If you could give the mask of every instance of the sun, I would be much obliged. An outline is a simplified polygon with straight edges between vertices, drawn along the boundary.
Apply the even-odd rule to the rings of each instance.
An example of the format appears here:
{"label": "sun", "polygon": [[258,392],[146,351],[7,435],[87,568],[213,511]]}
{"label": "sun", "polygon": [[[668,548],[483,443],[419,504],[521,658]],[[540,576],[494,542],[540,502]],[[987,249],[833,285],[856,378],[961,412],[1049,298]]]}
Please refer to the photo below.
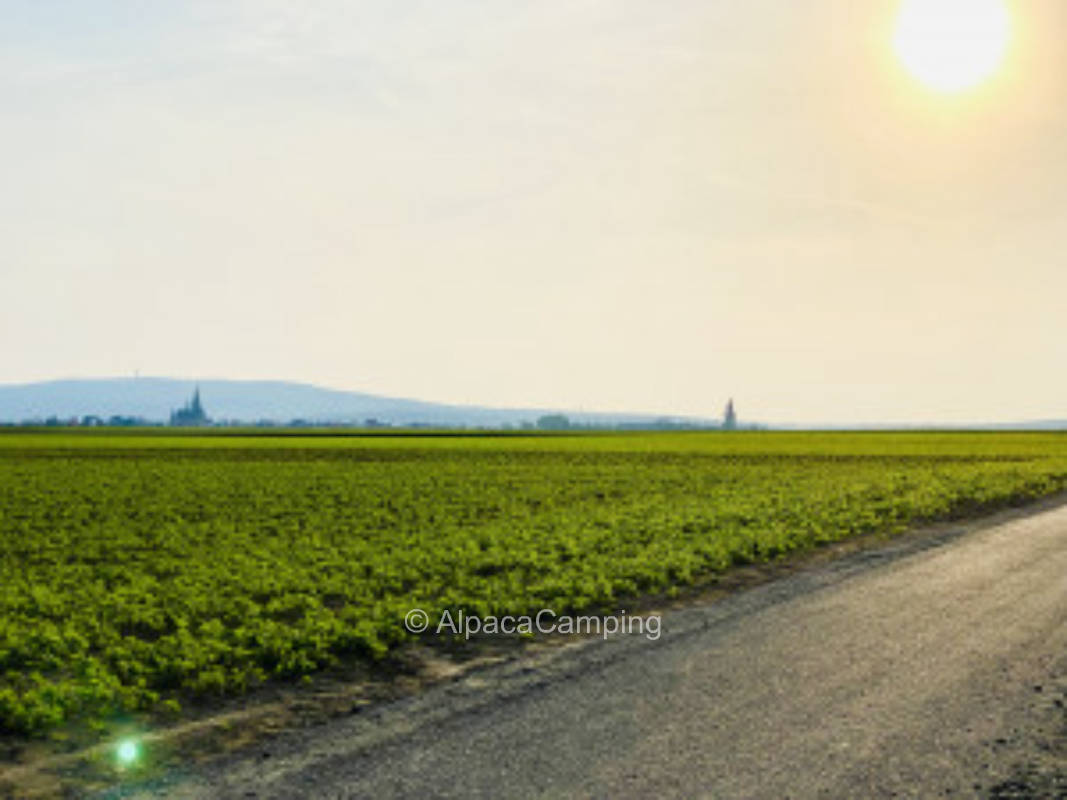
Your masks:
{"label": "sun", "polygon": [[893,43],[894,49],[904,68],[925,87],[938,92],[951,93],[964,91],[980,84],[995,73],[1004,58],[1011,32],[1011,18],[1003,0],[903,0],[897,17]]}

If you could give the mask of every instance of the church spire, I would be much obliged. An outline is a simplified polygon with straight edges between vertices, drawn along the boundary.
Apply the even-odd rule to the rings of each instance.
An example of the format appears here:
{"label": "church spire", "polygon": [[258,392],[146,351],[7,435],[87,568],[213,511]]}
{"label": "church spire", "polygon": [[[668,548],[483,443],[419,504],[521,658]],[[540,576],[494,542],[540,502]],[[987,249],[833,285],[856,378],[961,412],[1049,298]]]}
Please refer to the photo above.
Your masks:
{"label": "church spire", "polygon": [[730,398],[726,406],[724,413],[722,427],[725,430],[735,430],[737,427],[737,417],[732,397]]}
{"label": "church spire", "polygon": [[196,386],[194,393],[190,401],[186,405],[179,409],[172,412],[170,419],[170,425],[205,425],[211,423],[203,407],[200,395],[199,386]]}

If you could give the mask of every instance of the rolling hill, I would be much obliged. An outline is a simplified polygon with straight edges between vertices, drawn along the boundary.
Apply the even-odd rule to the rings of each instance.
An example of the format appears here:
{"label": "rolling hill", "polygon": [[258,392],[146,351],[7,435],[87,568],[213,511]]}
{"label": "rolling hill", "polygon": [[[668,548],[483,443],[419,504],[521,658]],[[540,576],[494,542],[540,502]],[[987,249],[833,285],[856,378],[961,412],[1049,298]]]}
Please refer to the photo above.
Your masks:
{"label": "rolling hill", "polygon": [[[131,378],[73,379],[0,386],[0,422],[21,422],[56,417],[62,420],[93,415],[106,419],[113,416],[137,417],[154,422],[166,422],[172,410],[183,406],[198,386],[206,411],[213,420],[286,423],[295,420],[327,424],[363,424],[370,418],[390,425],[476,426],[497,427],[536,421],[541,415],[561,412],[557,409],[514,409],[444,404],[318,387],[314,385],[284,381],[201,380],[152,377]],[[665,418],[657,415],[577,412],[564,412],[574,423],[606,425],[652,425]],[[717,425],[715,419],[671,418],[676,421],[699,425]]]}

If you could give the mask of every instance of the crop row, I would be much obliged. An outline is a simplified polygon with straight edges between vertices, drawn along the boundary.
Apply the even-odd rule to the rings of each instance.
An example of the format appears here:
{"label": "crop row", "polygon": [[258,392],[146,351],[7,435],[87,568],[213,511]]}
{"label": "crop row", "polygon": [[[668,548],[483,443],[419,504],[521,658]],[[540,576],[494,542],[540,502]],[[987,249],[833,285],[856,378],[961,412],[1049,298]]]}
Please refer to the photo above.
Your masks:
{"label": "crop row", "polygon": [[200,447],[123,446],[121,437],[84,441],[0,442],[0,725],[11,732],[38,733],[73,717],[97,718],[119,708],[148,710],[176,706],[184,696],[241,692],[270,679],[302,677],[346,659],[378,659],[407,638],[402,617],[411,607],[493,614],[616,608],[629,597],[682,585],[742,562],[763,561],[861,532],[893,529],[1047,494],[1067,487],[1067,438],[1024,438],[970,435],[933,447],[912,433],[909,448],[887,436],[883,455],[870,437],[843,438],[809,433],[806,451],[790,433],[775,444],[772,434],[694,435],[656,439],[645,436],[534,439],[457,440],[425,446],[328,439],[269,447],[253,437]]}

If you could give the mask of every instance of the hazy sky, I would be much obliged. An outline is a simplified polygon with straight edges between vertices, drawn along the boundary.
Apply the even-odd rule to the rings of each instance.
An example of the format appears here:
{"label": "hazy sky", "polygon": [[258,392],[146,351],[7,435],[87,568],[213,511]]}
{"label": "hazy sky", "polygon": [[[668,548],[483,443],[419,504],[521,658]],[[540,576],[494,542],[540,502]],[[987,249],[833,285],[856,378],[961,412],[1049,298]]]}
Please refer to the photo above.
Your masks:
{"label": "hazy sky", "polygon": [[0,348],[0,383],[76,376],[149,375],[289,379],[428,400],[713,415],[734,395],[742,418],[770,421],[960,421],[1067,417],[1067,7],[1061,0],[1015,1],[1007,62],[989,83],[961,96],[931,93],[902,71],[890,48],[896,3],[879,0],[522,0],[195,0],[186,2],[6,0],[0,6]]}

